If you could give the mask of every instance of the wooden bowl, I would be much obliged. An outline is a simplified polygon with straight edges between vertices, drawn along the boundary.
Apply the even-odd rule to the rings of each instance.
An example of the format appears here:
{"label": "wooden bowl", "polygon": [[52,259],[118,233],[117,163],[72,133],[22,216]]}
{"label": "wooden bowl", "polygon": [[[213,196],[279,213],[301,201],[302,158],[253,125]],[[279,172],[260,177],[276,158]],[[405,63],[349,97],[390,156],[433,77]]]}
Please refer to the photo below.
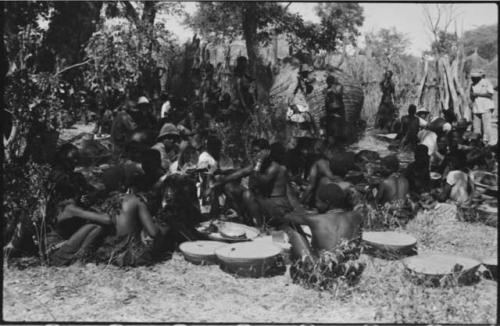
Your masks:
{"label": "wooden bowl", "polygon": [[228,245],[227,243],[215,241],[188,241],[190,242],[185,242],[180,245],[179,248],[183,255],[186,261],[196,264],[213,264],[217,263],[217,258],[215,252],[215,250],[221,247]]}
{"label": "wooden bowl", "polygon": [[469,284],[478,280],[476,272],[480,264],[480,262],[474,259],[465,257],[442,254],[429,254],[425,255],[419,255],[407,258],[402,261],[404,265],[411,276],[412,280],[416,281],[420,284],[434,286],[445,286],[445,280],[453,280],[458,281],[458,284]]}
{"label": "wooden bowl", "polygon": [[383,231],[381,232],[363,232],[362,239],[366,247],[366,252],[375,256],[386,259],[399,259],[406,256],[414,255],[418,252],[416,246],[417,242],[416,238],[410,235],[402,233],[390,231]]}
{"label": "wooden bowl", "polygon": [[480,205],[479,205],[476,210],[478,219],[480,221],[488,226],[497,227],[498,223],[498,213],[497,206],[494,206],[490,203],[484,203]]}
{"label": "wooden bowl", "polygon": [[284,273],[286,268],[282,261],[280,253],[283,250],[277,245],[260,241],[250,241],[252,242],[235,243],[216,249],[215,253],[220,263],[223,270],[230,273],[245,277],[259,277],[275,275]]}

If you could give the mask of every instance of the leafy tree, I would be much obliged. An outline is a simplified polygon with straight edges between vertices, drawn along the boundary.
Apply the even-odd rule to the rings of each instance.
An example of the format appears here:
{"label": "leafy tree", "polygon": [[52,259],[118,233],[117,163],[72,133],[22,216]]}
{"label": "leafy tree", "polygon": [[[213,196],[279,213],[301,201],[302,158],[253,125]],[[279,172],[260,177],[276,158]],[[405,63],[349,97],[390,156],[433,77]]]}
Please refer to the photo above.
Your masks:
{"label": "leafy tree", "polygon": [[406,35],[397,31],[394,27],[388,29],[382,28],[376,33],[369,33],[365,35],[365,44],[366,50],[369,50],[374,58],[381,64],[386,65],[391,63],[395,58],[403,56],[406,52],[410,44],[410,42]]}
{"label": "leafy tree", "polygon": [[444,55],[442,54],[454,55],[456,51],[457,41],[458,43],[458,37],[456,33],[451,33],[440,30],[437,35],[437,40],[433,41],[431,45],[431,52],[437,54]]}
{"label": "leafy tree", "polygon": [[485,59],[490,60],[494,59],[498,52],[498,25],[489,25],[487,26],[481,26],[475,29],[465,32],[462,37],[462,40],[464,44],[464,49],[467,56],[473,53],[476,48],[480,56]]}
{"label": "leafy tree", "polygon": [[293,14],[288,11],[288,5],[272,2],[247,2],[243,3],[231,2],[200,2],[197,12],[186,20],[187,23],[208,40],[221,39],[232,40],[240,36],[244,38],[250,64],[254,73],[258,59],[258,47],[261,42],[265,43],[270,41],[273,35],[280,34],[286,34],[292,46],[297,50],[305,48],[314,51],[327,50],[334,51],[341,42],[354,42],[356,37],[359,33],[358,29],[364,21],[362,7],[353,3],[336,3],[318,4],[315,9],[321,20],[321,24],[311,24],[305,23],[299,14]]}

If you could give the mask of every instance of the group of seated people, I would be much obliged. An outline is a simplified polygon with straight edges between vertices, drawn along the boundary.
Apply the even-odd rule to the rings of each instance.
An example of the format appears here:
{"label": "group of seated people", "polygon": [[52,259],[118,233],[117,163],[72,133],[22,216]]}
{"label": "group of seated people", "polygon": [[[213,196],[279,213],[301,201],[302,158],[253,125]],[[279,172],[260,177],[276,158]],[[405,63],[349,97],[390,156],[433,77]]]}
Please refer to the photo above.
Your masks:
{"label": "group of seated people", "polygon": [[[254,139],[250,145],[249,161],[238,167],[222,152],[222,141],[207,131],[193,130],[168,122],[163,125],[153,142],[147,141],[140,131],[131,132],[123,148],[132,148],[131,160],[121,175],[112,168],[102,174],[104,187],[94,188],[75,169],[78,163],[80,152],[74,145],[67,144],[59,148],[55,159],[52,178],[54,192],[48,205],[47,222],[50,230],[46,237],[44,254],[51,265],[67,265],[84,258],[124,266],[148,265],[165,258],[183,241],[203,239],[207,236],[197,231],[196,226],[204,220],[218,218],[229,210],[234,211],[240,222],[264,229],[271,228],[285,231],[288,235],[295,257],[317,254],[320,250],[332,250],[342,238],[352,238],[360,235],[367,205],[396,205],[400,211],[402,202],[404,207],[410,197],[417,197],[430,191],[439,202],[449,199],[465,204],[470,198],[471,184],[467,168],[492,164],[495,151],[478,151],[481,147],[473,135],[466,140],[464,126],[459,124],[453,126],[444,124],[437,130],[430,128],[420,130],[422,124],[414,115],[415,107],[410,107],[409,116],[402,119],[402,144],[410,143],[414,150],[415,161],[402,171],[396,154],[380,158],[374,151],[349,152],[344,149],[330,147],[325,139],[298,138],[292,149],[287,149],[280,143],[271,144],[265,139]],[[431,192],[430,172],[432,168],[443,175],[442,189]],[[312,233],[311,248],[303,230],[299,225],[308,225]],[[437,134],[430,141],[421,132]],[[438,151],[437,160],[433,160],[434,151]],[[360,183],[369,185],[361,190]]]}

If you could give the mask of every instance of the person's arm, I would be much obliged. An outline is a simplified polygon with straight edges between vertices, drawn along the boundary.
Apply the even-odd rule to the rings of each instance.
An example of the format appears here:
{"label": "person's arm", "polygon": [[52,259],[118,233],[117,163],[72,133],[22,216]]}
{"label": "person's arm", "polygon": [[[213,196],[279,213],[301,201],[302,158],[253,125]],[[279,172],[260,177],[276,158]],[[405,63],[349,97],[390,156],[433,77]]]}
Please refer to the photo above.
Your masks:
{"label": "person's arm", "polygon": [[140,220],[144,228],[150,237],[155,238],[160,234],[160,230],[155,224],[147,207],[146,206],[143,202],[139,202],[138,205],[138,212]]}
{"label": "person's arm", "polygon": [[446,201],[449,196],[450,195],[452,186],[447,182],[445,182],[442,188],[440,193],[438,194],[437,199],[439,202],[443,202]]}
{"label": "person's arm", "polygon": [[385,194],[385,189],[386,187],[385,182],[382,182],[381,184],[380,182],[377,193],[375,197],[375,204],[377,205],[381,203],[384,198]]}
{"label": "person's arm", "polygon": [[253,165],[250,165],[237,171],[227,176],[222,178],[213,185],[213,187],[216,187],[224,185],[227,183],[238,180],[251,174],[252,171],[254,167]]}
{"label": "person's arm", "polygon": [[73,217],[77,217],[82,218],[94,222],[107,225],[112,224],[112,218],[107,214],[94,212],[85,210],[79,207],[74,204],[70,204],[65,206],[64,210],[57,217],[57,222],[61,222],[68,219]]}
{"label": "person's arm", "polygon": [[315,188],[318,181],[318,172],[317,163],[311,167],[309,174],[309,180],[301,199],[301,203],[304,204],[308,203],[312,195],[312,192]]}

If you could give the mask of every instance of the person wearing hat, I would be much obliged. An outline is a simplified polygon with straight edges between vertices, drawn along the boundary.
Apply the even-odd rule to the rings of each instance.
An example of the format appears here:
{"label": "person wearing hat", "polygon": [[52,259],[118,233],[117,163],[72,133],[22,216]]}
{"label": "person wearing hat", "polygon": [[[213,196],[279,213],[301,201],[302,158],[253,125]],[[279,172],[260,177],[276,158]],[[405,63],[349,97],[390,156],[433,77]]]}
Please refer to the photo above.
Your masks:
{"label": "person wearing hat", "polygon": [[494,109],[494,103],[492,99],[494,92],[493,86],[489,80],[485,78],[485,73],[481,70],[475,70],[471,72],[471,78],[472,82],[470,94],[472,102],[473,126],[474,132],[479,133],[483,135],[483,142],[492,144],[493,138],[491,122],[491,114]]}
{"label": "person wearing hat", "polygon": [[151,111],[151,104],[149,100],[145,96],[141,96],[138,100],[136,106],[131,106],[129,112],[132,117],[140,130],[148,131],[153,130],[156,124],[156,120],[154,116]]}
{"label": "person wearing hat", "polygon": [[173,124],[169,123],[165,123],[162,127],[158,136],[157,137],[157,143],[151,148],[160,152],[161,161],[161,165],[164,170],[168,170],[171,163],[176,161],[179,149],[178,146],[180,139],[180,134],[178,128]]}
{"label": "person wearing hat", "polygon": [[430,112],[424,107],[421,108],[416,111],[416,115],[419,119],[419,125],[422,129],[423,128],[427,127],[428,123],[428,119]]}

